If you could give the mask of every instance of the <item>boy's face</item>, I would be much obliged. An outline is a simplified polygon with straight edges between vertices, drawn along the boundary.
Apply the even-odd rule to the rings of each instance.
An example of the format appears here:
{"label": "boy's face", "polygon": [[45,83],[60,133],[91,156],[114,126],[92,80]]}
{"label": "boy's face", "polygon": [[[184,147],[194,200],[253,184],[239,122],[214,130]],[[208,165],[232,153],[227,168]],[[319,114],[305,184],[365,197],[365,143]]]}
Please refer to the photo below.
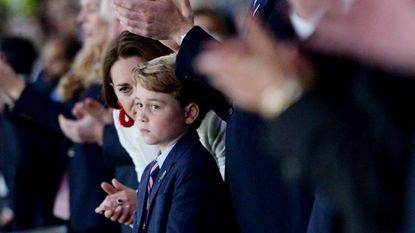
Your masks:
{"label": "boy's face", "polygon": [[137,84],[136,95],[136,101],[137,111],[136,120],[139,124],[139,129],[145,143],[153,145],[159,145],[162,151],[170,145],[178,140],[182,135],[186,133],[188,126],[186,123],[185,110],[181,107],[179,102],[170,94],[154,92],[145,89],[139,84]]}

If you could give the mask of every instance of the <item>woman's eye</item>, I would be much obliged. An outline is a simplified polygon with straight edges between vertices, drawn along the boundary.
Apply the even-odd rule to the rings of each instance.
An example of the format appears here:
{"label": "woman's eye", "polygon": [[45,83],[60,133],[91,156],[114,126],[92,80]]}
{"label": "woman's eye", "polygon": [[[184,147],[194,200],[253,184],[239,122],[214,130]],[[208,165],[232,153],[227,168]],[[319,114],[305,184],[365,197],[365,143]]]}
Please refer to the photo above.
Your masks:
{"label": "woman's eye", "polygon": [[132,89],[130,87],[123,87],[118,90],[123,93],[127,93]]}

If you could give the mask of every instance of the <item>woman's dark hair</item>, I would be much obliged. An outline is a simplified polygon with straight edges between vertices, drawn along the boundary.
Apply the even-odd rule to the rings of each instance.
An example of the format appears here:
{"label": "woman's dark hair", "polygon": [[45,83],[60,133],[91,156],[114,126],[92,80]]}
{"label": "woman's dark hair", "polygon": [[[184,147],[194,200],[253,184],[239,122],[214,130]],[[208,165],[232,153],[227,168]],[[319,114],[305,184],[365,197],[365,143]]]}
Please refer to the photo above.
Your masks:
{"label": "woman's dark hair", "polygon": [[148,38],[144,37],[125,31],[112,41],[112,42],[105,53],[103,61],[103,95],[105,100],[110,107],[118,109],[117,98],[115,94],[114,90],[112,86],[112,79],[110,71],[115,62],[122,58],[129,58],[135,56],[141,57],[146,61],[148,61],[158,57],[172,53],[173,51],[158,41]]}

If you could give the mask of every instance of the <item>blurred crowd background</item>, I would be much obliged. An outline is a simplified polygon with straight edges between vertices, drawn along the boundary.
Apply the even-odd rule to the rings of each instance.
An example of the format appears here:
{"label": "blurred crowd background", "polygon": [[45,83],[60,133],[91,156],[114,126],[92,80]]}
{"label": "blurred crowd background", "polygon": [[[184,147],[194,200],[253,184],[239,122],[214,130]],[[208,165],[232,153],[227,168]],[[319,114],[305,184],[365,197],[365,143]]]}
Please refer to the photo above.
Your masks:
{"label": "blurred crowd background", "polygon": [[[74,36],[81,37],[80,28],[76,20],[79,9],[79,1],[75,0],[0,0],[0,34],[19,35],[28,38],[34,42],[38,48],[42,47],[45,41],[49,38],[61,36]],[[227,1],[215,0],[191,0],[192,9],[197,9],[206,8],[220,10],[227,14],[232,14],[235,6],[243,2],[242,0],[231,0]]]}

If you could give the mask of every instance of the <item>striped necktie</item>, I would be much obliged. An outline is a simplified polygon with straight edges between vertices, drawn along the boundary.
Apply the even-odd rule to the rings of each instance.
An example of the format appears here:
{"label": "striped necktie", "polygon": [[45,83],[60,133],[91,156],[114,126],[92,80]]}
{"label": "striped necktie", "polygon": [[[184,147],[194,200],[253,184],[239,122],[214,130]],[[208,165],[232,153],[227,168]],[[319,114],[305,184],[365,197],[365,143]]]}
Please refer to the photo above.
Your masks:
{"label": "striped necktie", "polygon": [[157,161],[154,161],[153,165],[151,166],[149,178],[147,188],[146,210],[145,221],[143,227],[144,233],[145,231],[148,223],[150,204],[150,199],[151,191],[156,181],[157,176],[160,169],[159,170],[159,165]]}
{"label": "striped necktie", "polygon": [[160,169],[157,161],[155,161],[151,168],[150,173],[149,179],[147,187],[148,197],[149,198],[152,188],[156,180],[156,178]]}

